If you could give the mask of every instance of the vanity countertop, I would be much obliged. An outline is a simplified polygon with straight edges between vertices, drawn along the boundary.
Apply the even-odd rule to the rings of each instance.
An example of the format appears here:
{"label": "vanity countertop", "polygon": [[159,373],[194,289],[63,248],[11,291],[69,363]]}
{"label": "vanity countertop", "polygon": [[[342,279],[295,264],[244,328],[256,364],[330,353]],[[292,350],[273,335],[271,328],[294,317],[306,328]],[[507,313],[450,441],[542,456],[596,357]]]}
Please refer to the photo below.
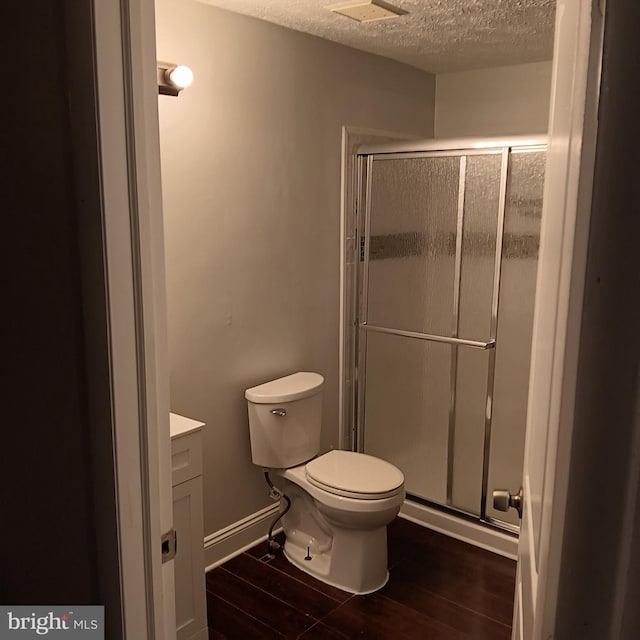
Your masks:
{"label": "vanity countertop", "polygon": [[173,439],[202,429],[205,425],[205,423],[173,413],[170,413],[170,437]]}

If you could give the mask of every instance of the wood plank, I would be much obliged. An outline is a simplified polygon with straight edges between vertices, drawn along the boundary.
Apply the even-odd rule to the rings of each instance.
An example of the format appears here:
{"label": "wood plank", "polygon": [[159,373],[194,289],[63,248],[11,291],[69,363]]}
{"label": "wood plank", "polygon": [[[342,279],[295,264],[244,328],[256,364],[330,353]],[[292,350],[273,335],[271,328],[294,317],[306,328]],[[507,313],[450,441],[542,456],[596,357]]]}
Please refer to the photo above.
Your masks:
{"label": "wood plank", "polygon": [[507,625],[511,625],[513,610],[513,591],[510,592],[510,597],[501,594],[502,589],[498,588],[493,581],[478,580],[477,576],[431,565],[428,561],[419,563],[402,563],[392,569],[390,581],[403,583],[415,587],[420,587],[452,602],[464,604],[465,607]]}
{"label": "wood plank", "polygon": [[207,573],[206,578],[207,591],[214,594],[287,637],[294,638],[313,625],[318,620],[311,616],[307,615],[259,588],[220,567]]}
{"label": "wood plank", "polygon": [[441,640],[473,640],[469,636],[379,594],[375,593],[367,596],[355,596],[328,615],[322,623],[346,635],[350,638],[362,637],[368,640],[387,640],[395,638]]}
{"label": "wood plank", "polygon": [[299,636],[300,640],[349,640],[350,637],[341,632],[325,625],[321,621]]}
{"label": "wood plank", "polygon": [[207,591],[207,615],[210,633],[209,638],[224,638],[228,640],[246,640],[250,638],[254,640],[281,640],[286,637],[240,609],[232,605],[213,593]]}
{"label": "wood plank", "polygon": [[418,525],[402,518],[396,518],[388,527],[389,550],[400,555],[404,559],[412,557],[425,559],[427,556],[441,558],[452,563],[458,562],[479,569],[487,569],[515,581],[516,563],[510,559]]}
{"label": "wood plank", "polygon": [[298,611],[320,620],[339,605],[338,602],[300,581],[278,570],[269,563],[263,562],[247,554],[242,554],[224,564],[225,569],[288,604]]}
{"label": "wood plank", "polygon": [[391,580],[388,585],[379,593],[390,599],[400,603],[470,636],[476,640],[511,640],[511,627],[469,609],[464,606],[441,597],[418,586],[398,580]]}

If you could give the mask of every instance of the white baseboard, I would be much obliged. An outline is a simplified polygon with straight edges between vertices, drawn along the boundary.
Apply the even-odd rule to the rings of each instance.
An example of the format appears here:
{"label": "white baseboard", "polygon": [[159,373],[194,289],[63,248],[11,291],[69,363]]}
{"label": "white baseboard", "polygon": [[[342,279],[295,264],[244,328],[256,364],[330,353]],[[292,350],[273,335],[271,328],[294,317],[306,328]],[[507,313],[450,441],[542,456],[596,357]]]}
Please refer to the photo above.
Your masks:
{"label": "white baseboard", "polygon": [[406,499],[400,511],[399,516],[415,523],[495,553],[515,560],[517,556],[518,538],[512,535],[474,523],[420,504],[411,501]]}
{"label": "white baseboard", "polygon": [[[262,540],[266,540],[270,524],[276,516],[279,510],[279,504],[277,503],[264,508],[204,538],[205,571],[209,571],[230,559],[242,553]],[[278,527],[276,532],[282,528]]]}

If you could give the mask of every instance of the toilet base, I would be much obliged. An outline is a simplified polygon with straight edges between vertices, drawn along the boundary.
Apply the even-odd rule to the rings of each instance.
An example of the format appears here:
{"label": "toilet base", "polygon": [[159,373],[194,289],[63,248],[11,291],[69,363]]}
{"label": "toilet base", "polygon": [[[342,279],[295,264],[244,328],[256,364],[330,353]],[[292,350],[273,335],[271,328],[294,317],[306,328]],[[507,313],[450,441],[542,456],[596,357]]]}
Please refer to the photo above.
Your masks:
{"label": "toilet base", "polygon": [[318,553],[311,552],[311,560],[306,549],[297,544],[295,539],[285,539],[284,554],[289,562],[306,573],[325,583],[350,593],[361,595],[372,593],[384,587],[390,577],[387,568],[386,526],[367,531],[343,530],[335,533],[331,547],[327,551]]}

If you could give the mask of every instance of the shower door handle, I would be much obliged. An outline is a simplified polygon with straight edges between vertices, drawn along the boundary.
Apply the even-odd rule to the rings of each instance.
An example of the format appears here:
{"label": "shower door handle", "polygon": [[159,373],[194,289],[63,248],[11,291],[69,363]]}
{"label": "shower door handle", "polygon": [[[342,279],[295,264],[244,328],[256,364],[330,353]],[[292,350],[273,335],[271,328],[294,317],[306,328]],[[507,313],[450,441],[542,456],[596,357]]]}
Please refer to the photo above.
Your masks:
{"label": "shower door handle", "polygon": [[495,490],[492,492],[494,509],[501,511],[506,512],[511,508],[515,508],[518,513],[519,518],[522,519],[523,491],[522,486],[517,494],[510,494],[508,490]]}

